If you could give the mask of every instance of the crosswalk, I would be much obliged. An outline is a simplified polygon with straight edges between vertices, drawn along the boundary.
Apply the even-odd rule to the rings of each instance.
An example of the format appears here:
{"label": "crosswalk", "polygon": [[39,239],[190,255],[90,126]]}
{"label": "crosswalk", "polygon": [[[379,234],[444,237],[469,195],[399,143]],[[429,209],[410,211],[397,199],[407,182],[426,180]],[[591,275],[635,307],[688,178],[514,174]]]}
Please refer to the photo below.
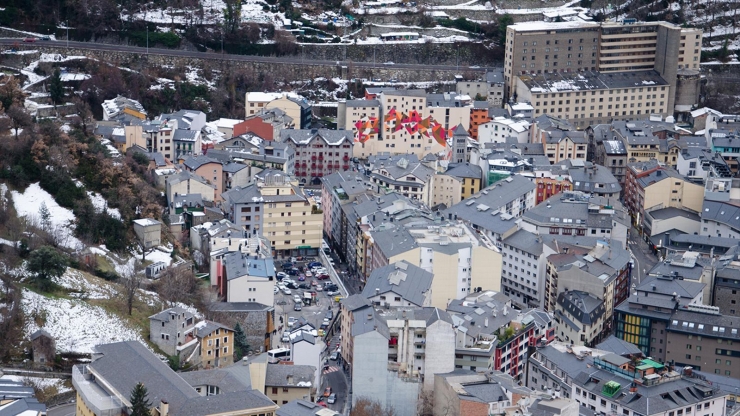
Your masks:
{"label": "crosswalk", "polygon": [[329,366],[329,367],[322,371],[324,375],[334,372],[338,371],[341,369],[337,366]]}

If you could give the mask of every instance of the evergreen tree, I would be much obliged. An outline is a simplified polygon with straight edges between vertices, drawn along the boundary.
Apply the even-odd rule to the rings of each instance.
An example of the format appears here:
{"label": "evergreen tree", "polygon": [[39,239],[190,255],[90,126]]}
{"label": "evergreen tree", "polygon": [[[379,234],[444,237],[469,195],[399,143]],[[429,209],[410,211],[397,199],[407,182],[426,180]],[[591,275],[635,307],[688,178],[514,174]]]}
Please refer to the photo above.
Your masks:
{"label": "evergreen tree", "polygon": [[234,328],[235,333],[234,338],[235,360],[241,359],[247,352],[249,347],[247,341],[246,335],[243,330],[240,324],[238,322]]}
{"label": "evergreen tree", "polygon": [[39,215],[41,223],[41,226],[44,231],[50,231],[51,225],[51,218],[50,220],[51,215],[45,203],[46,202],[42,202],[39,209]]}
{"label": "evergreen tree", "polygon": [[148,394],[146,387],[141,383],[139,382],[134,388],[131,393],[130,401],[131,405],[131,411],[130,416],[149,416],[152,414],[150,412],[151,404],[147,398]]}
{"label": "evergreen tree", "polygon": [[52,100],[55,105],[61,103],[64,97],[64,87],[62,83],[61,78],[60,70],[57,68],[54,72],[51,78],[50,85],[50,95]]}
{"label": "evergreen tree", "polygon": [[61,276],[66,271],[68,260],[66,256],[53,248],[48,246],[42,246],[30,254],[27,266],[27,270],[34,275],[33,280],[39,289],[43,291],[50,290],[53,286],[52,278]]}

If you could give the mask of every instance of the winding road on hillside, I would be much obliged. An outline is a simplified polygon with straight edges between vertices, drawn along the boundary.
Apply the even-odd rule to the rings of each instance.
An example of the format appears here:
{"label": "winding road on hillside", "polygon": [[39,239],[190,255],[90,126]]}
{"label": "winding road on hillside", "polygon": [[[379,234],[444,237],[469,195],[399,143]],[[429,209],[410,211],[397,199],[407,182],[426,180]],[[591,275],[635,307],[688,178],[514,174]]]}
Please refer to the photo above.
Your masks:
{"label": "winding road on hillside", "polygon": [[[296,55],[275,57],[269,56],[225,54],[214,52],[204,52],[174,49],[149,48],[126,45],[106,44],[99,43],[58,40],[54,41],[46,40],[37,40],[33,42],[24,42],[22,38],[0,38],[0,45],[7,47],[17,46],[26,49],[33,49],[33,46],[58,48],[61,54],[67,48],[131,53],[185,57],[204,59],[223,59],[241,61],[271,63],[282,63],[296,65],[347,65],[350,61],[333,61],[305,59],[304,55]],[[416,64],[357,62],[352,61],[353,66],[363,68],[416,69],[423,68],[429,70],[443,70],[450,71],[463,70],[477,72],[486,72],[486,67],[470,67],[451,65],[438,65]]]}

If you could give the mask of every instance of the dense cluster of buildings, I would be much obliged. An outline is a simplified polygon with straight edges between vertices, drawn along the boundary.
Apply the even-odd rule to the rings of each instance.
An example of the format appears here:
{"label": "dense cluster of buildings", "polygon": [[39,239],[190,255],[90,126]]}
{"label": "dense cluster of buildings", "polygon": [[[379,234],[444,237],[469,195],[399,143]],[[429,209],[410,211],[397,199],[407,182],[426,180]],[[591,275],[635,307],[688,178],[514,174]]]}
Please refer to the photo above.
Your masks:
{"label": "dense cluster of buildings", "polygon": [[[337,413],[314,404],[324,384],[322,370],[328,350],[336,351],[354,393],[348,407],[364,396],[399,414],[470,415],[535,415],[717,416],[735,414],[740,375],[738,291],[740,287],[740,184],[738,169],[740,118],[699,107],[701,31],[664,22],[525,22],[507,26],[504,67],[477,80],[457,79],[454,92],[438,93],[392,87],[368,87],[360,99],[341,100],[337,106],[337,130],[312,127],[311,104],[292,94],[247,92],[244,119],[207,122],[203,112],[184,110],[150,119],[141,105],[122,96],[104,103],[105,117],[94,130],[114,155],[131,152],[147,157],[150,173],[167,197],[169,231],[189,243],[197,263],[209,272],[209,283],[219,297],[206,320],[180,307],[150,316],[150,341],[162,351],[199,370],[176,374],[137,342],[100,345],[91,362],[74,368],[78,414],[120,414],[136,381],[148,381],[154,414],[332,415]],[[263,356],[233,363],[235,323],[241,323],[250,347],[261,352],[275,348],[273,333],[281,326],[275,308],[278,259],[317,255],[330,249],[342,263],[350,293],[342,293],[336,325],[340,347],[329,345],[326,333],[301,317],[284,336],[293,365],[273,364]],[[658,260],[640,272],[633,251],[641,238]]]}

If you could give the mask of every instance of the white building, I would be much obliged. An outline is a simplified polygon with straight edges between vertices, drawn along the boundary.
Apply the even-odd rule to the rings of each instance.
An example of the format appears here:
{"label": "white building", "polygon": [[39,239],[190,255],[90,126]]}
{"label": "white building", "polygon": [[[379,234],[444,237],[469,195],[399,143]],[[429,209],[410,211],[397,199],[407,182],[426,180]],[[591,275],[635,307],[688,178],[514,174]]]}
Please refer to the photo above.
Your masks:
{"label": "white building", "polygon": [[[318,369],[322,368],[322,363],[323,355],[327,347],[321,338],[307,331],[301,330],[291,332],[290,339],[291,360],[296,365],[308,365]],[[322,371],[316,371],[315,375],[314,386],[321,386],[320,378]]]}
{"label": "white building", "polygon": [[241,252],[236,252],[223,256],[223,273],[217,276],[217,284],[219,288],[219,293],[226,302],[254,302],[266,305],[274,305],[275,268],[272,258],[258,259]]}
{"label": "white building", "polygon": [[478,128],[478,140],[481,145],[488,143],[505,143],[508,137],[515,137],[518,143],[527,143],[529,138],[529,132],[530,124],[527,120],[503,117],[496,117],[487,123],[481,124]]}

